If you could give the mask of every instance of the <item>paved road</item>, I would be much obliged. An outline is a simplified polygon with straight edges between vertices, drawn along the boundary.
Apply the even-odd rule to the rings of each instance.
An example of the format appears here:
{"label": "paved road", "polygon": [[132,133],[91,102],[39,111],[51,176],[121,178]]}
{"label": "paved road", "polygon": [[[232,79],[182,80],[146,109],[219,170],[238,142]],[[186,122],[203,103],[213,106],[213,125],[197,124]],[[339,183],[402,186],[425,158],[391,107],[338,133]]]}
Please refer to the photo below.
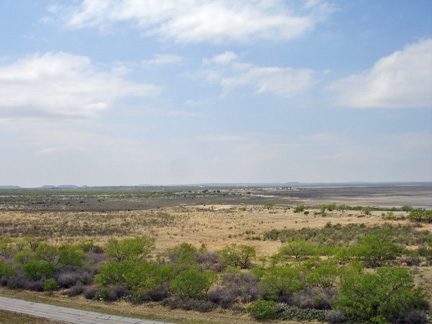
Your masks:
{"label": "paved road", "polygon": [[40,317],[63,321],[68,323],[89,324],[171,324],[169,323],[160,322],[149,320],[143,320],[123,317],[75,309],[31,302],[3,297],[0,296],[0,309],[12,311],[19,313],[23,313],[35,316]]}

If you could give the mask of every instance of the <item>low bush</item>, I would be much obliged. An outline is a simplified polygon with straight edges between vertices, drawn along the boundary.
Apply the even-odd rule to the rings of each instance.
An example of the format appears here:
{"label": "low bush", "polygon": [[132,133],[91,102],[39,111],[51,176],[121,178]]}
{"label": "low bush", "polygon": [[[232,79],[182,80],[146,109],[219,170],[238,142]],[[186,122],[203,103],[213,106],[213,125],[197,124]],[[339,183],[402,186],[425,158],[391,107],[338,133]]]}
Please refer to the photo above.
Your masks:
{"label": "low bush", "polygon": [[416,310],[412,311],[405,312],[402,319],[398,321],[398,323],[403,324],[425,324],[430,323],[432,322],[432,318],[429,318],[427,314],[423,311]]}
{"label": "low bush", "polygon": [[58,289],[58,285],[56,280],[51,278],[51,279],[46,280],[44,284],[43,290],[46,292],[50,292],[54,291]]}
{"label": "low bush", "polygon": [[124,297],[129,294],[129,292],[125,287],[121,286],[113,286],[108,289],[108,294],[107,301],[116,301]]}
{"label": "low bush", "polygon": [[93,287],[86,287],[83,292],[83,296],[87,299],[94,299],[98,293],[99,290],[97,288]]}
{"label": "low bush", "polygon": [[316,287],[310,287],[304,289],[300,292],[292,294],[289,298],[288,303],[299,308],[306,309],[306,308],[315,309],[332,309],[334,303],[334,299],[337,293],[337,291],[333,289],[328,289]]}
{"label": "low bush", "polygon": [[211,301],[198,300],[187,298],[185,299],[181,298],[175,298],[171,299],[166,299],[162,301],[161,305],[169,307],[172,309],[176,309],[191,310],[202,312],[209,312],[213,310],[214,309],[214,305]]}
{"label": "low bush", "polygon": [[84,288],[81,284],[77,284],[79,285],[76,285],[67,290],[65,293],[67,296],[72,297],[80,295],[84,292]]}
{"label": "low bush", "polygon": [[411,221],[415,222],[419,222],[432,223],[432,210],[426,210],[421,208],[417,208],[419,209],[412,210],[408,216],[407,218]]}
{"label": "low bush", "polygon": [[225,309],[232,307],[237,297],[237,295],[236,291],[219,287],[217,288],[212,290],[208,292],[207,297],[208,300],[216,304]]}
{"label": "low bush", "polygon": [[305,206],[302,204],[298,205],[294,210],[294,213],[303,212],[305,210]]}
{"label": "low bush", "polygon": [[248,313],[254,318],[258,320],[271,320],[276,318],[277,316],[277,312],[275,306],[275,302],[273,301],[259,300],[256,302],[251,306],[247,308]]}
{"label": "low bush", "polygon": [[89,283],[92,279],[92,278],[91,274],[86,271],[74,271],[70,270],[70,271],[61,272],[54,276],[58,283],[60,288],[69,288],[78,284],[84,284]]}
{"label": "low bush", "polygon": [[286,321],[305,321],[312,322],[314,321],[325,322],[328,311],[324,310],[312,309],[304,309],[293,307],[287,307],[280,312],[277,317],[281,320]]}
{"label": "low bush", "polygon": [[346,316],[342,311],[338,310],[331,310],[325,314],[325,321],[329,322],[330,323],[336,323],[334,324],[340,323],[344,323],[346,320]]}

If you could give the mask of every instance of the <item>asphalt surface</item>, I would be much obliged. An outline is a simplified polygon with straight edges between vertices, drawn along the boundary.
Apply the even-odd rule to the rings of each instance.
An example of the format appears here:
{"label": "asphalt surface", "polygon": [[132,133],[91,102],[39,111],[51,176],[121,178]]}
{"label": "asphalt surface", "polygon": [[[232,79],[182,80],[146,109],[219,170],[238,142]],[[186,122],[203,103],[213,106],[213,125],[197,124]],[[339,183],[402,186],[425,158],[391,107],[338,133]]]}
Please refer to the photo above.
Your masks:
{"label": "asphalt surface", "polygon": [[66,322],[67,323],[90,324],[172,324],[174,323],[156,322],[158,321],[136,319],[93,312],[69,308],[50,305],[3,297],[0,297],[0,309],[26,314],[38,317],[42,317]]}

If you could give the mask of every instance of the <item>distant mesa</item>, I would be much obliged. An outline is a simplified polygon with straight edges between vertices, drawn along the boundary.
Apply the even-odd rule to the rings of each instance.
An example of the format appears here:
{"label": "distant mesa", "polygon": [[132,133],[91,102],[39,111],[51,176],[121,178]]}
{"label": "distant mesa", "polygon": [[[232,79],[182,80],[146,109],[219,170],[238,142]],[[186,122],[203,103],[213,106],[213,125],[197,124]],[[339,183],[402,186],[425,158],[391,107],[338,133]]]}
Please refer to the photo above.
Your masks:
{"label": "distant mesa", "polygon": [[18,189],[22,188],[20,186],[8,185],[0,185],[0,189]]}

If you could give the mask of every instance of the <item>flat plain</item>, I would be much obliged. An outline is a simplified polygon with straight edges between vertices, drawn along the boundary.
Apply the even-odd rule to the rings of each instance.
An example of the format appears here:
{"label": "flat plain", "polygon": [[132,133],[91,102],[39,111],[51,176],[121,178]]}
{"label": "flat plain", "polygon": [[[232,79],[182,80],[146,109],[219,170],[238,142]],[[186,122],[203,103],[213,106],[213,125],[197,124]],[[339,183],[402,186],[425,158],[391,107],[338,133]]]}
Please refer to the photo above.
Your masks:
{"label": "flat plain", "polygon": [[[393,220],[382,216],[394,207],[410,206],[414,208],[432,209],[432,184],[384,185],[314,186],[278,186],[256,187],[249,186],[147,187],[56,189],[0,189],[0,237],[17,238],[32,235],[52,244],[73,244],[90,239],[102,247],[112,236],[119,239],[145,235],[155,239],[155,256],[186,241],[197,248],[205,247],[210,251],[218,251],[232,243],[254,247],[258,256],[270,256],[278,252],[283,244],[280,240],[265,239],[265,234],[273,230],[299,230],[303,228],[319,229],[329,225],[363,224],[370,226],[389,224],[409,224],[407,211],[397,210],[392,212]],[[223,323],[232,321],[237,318],[238,323],[247,323],[255,321],[225,310],[212,311],[213,318],[209,322],[207,316],[194,312],[194,323]],[[432,290],[432,266],[412,267],[418,275],[416,279],[419,284]],[[176,310],[162,318],[181,322],[191,320],[191,312]],[[163,312],[159,306],[150,304],[142,307],[138,314],[144,310],[147,317],[153,312]],[[67,303],[80,307],[89,302],[81,296],[68,299]],[[331,203],[348,206],[340,209],[322,212],[320,206]],[[50,300],[66,300],[60,291],[50,296],[39,295]],[[424,223],[415,230],[421,231],[432,231],[432,223]],[[137,308],[116,302],[116,305],[133,313]],[[303,204],[306,209],[297,213],[295,208]],[[36,299],[39,294],[33,292],[31,296]],[[11,294],[3,289],[1,294]],[[366,213],[364,207],[372,207]]]}

